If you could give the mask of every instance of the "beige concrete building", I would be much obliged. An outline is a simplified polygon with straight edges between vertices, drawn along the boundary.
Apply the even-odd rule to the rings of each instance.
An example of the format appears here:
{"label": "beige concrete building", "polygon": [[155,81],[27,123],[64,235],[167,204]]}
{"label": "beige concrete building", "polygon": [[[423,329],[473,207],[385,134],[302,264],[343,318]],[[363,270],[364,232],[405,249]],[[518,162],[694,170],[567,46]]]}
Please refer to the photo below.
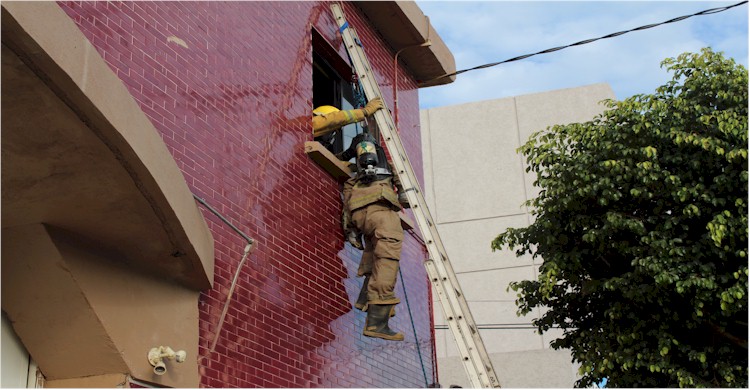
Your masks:
{"label": "beige concrete building", "polygon": [[[532,217],[523,203],[536,196],[538,189],[533,186],[534,174],[525,172],[526,166],[523,156],[515,152],[533,133],[553,125],[588,121],[603,110],[602,100],[615,97],[610,87],[604,83],[582,87],[487,101],[422,110],[421,117],[425,196],[440,234],[502,386],[516,388],[572,387],[577,377],[577,369],[567,351],[556,351],[549,348],[549,343],[561,334],[553,331],[538,335],[530,322],[540,314],[520,318],[516,315],[515,292],[505,290],[510,282],[534,278],[539,262],[528,257],[518,258],[509,250],[495,252],[491,250],[491,241],[508,227],[523,227],[531,223]],[[446,325],[439,302],[435,301],[436,340],[440,383],[445,387],[451,385],[470,386],[452,335]]]}

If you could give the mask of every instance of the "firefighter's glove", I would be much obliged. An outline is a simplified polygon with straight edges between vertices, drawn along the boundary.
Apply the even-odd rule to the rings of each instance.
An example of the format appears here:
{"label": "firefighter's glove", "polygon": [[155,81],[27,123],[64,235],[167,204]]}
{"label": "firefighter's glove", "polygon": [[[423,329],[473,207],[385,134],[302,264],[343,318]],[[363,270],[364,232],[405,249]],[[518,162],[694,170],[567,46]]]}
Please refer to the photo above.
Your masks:
{"label": "firefighter's glove", "polygon": [[357,249],[362,250],[365,248],[362,244],[362,234],[358,231],[354,230],[350,230],[346,232],[346,236],[347,240],[353,247]]}
{"label": "firefighter's glove", "polygon": [[407,197],[406,193],[402,192],[401,191],[398,195],[398,201],[403,208],[410,208],[410,204]]}
{"label": "firefighter's glove", "polygon": [[374,114],[377,110],[384,108],[384,105],[382,100],[381,97],[376,97],[368,102],[363,109],[364,112],[366,116],[370,116]]}
{"label": "firefighter's glove", "polygon": [[344,234],[344,239],[356,248],[361,250],[364,249],[361,238],[362,238],[362,234],[356,229],[352,223],[350,214],[345,208],[342,209],[341,220],[342,227]]}

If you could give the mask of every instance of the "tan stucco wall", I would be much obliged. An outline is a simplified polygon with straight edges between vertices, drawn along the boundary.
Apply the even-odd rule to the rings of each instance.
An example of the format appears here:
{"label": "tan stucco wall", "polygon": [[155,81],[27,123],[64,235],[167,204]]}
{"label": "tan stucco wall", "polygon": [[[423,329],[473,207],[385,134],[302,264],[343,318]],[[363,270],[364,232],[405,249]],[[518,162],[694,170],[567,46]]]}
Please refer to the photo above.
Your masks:
{"label": "tan stucco wall", "polygon": [[[198,298],[200,293],[160,279],[127,270],[103,254],[98,254],[94,248],[84,246],[60,232],[55,232],[53,239],[89,303],[119,351],[132,376],[140,379],[178,387],[196,387],[199,382],[197,365],[198,343]],[[163,345],[187,352],[188,359],[182,363],[166,360],[167,372],[162,376],[156,376],[146,358],[149,349]]]}
{"label": "tan stucco wall", "polygon": [[2,2],[3,81],[2,96],[3,158],[3,227],[43,222],[56,224],[118,247],[129,247],[134,249],[125,254],[129,262],[198,290],[209,288],[213,281],[213,239],[182,174],[159,134],[122,83],[68,16],[53,2]]}
{"label": "tan stucco wall", "polygon": [[354,4],[361,10],[392,49],[394,53],[399,53],[399,61],[403,62],[417,80],[419,88],[441,85],[451,83],[456,80],[456,76],[441,77],[456,71],[455,60],[453,54],[443,41],[426,16],[414,1],[355,1]]}
{"label": "tan stucco wall", "polygon": [[125,364],[98,317],[91,308],[85,293],[80,288],[66,261],[41,224],[2,230],[2,307],[9,317],[15,330],[32,356],[44,369],[45,375],[51,379],[77,377],[127,371]]}
{"label": "tan stucco wall", "polygon": [[49,388],[109,388],[124,387],[127,382],[127,376],[122,374],[112,374],[106,375],[79,378],[48,381],[44,382],[44,387]]}
{"label": "tan stucco wall", "polygon": [[[177,387],[196,387],[199,382],[197,366],[198,322],[197,292],[126,269],[95,245],[61,230],[37,224],[3,230],[2,257],[13,261],[2,261],[2,307],[8,314],[15,330],[49,381],[127,372],[139,379]],[[167,362],[167,373],[163,376],[156,376],[147,359],[148,350],[162,345],[187,351],[188,360],[183,363]]]}
{"label": "tan stucco wall", "polygon": [[[49,380],[48,387],[115,387],[128,375],[140,380],[176,387],[196,387],[200,384],[197,364],[198,340],[198,298],[201,290],[210,287],[213,281],[213,238],[179,169],[157,132],[124,86],[66,14],[53,2],[2,2],[2,307],[22,344]],[[161,345],[188,352],[186,363],[167,362],[167,374],[156,377],[147,359],[148,350]]]}

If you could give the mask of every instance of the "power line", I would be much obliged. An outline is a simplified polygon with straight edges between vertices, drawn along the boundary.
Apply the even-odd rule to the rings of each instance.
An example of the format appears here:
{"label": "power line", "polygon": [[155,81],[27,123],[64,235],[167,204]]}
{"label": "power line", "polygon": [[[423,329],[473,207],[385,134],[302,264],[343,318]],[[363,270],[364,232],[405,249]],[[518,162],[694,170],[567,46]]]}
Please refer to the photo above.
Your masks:
{"label": "power line", "polygon": [[692,14],[678,17],[659,23],[650,24],[627,30],[609,34],[601,37],[589,39],[566,45],[540,51],[535,53],[518,56],[513,58],[498,62],[491,63],[457,71],[437,77],[427,81],[432,81],[464,73],[470,71],[487,68],[502,64],[524,59],[541,54],[549,53],[561,50],[570,47],[584,45],[603,39],[616,37],[630,32],[643,30],[653,28],[662,25],[676,22],[684,20],[694,16],[699,16],[713,14],[725,11],[738,6],[748,3],[747,0],[728,6],[709,9]]}

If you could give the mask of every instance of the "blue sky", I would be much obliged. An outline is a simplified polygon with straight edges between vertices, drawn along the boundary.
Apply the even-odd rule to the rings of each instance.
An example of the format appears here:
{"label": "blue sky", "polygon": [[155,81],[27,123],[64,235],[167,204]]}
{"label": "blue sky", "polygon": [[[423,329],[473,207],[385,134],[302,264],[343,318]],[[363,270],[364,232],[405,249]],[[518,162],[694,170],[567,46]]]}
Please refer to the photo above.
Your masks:
{"label": "blue sky", "polygon": [[[672,77],[660,66],[661,60],[687,52],[694,52],[709,46],[748,67],[748,3],[720,13],[693,17],[677,22],[604,40],[489,68],[458,74],[456,81],[448,85],[420,89],[420,104],[422,109],[507,97],[607,82],[620,100],[639,93],[649,94]],[[457,70],[469,68],[642,26],[709,9],[735,4],[741,1],[436,1],[416,1],[455,57]]]}

